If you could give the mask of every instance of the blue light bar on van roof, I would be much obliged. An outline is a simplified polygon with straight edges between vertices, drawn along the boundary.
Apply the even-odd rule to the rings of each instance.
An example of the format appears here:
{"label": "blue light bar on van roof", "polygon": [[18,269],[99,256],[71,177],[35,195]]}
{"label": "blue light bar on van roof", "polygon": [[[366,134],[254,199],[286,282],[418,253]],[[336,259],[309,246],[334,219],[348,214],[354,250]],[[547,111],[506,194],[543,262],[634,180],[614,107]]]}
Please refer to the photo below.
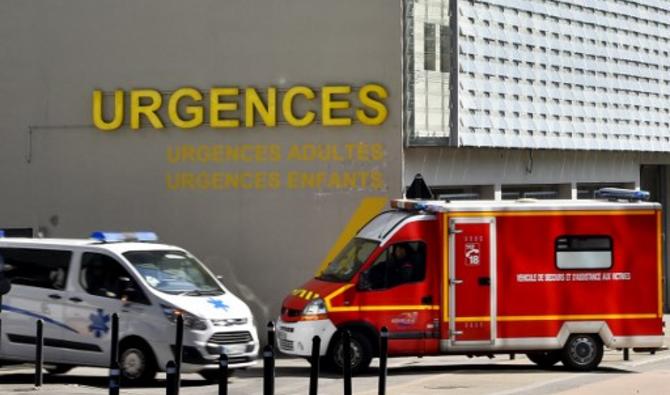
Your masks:
{"label": "blue light bar on van roof", "polygon": [[158,237],[156,233],[152,232],[112,232],[96,231],[91,234],[91,238],[99,241],[104,243],[119,242],[129,242],[133,241],[142,242],[151,242],[158,241]]}
{"label": "blue light bar on van roof", "polygon": [[4,230],[0,230],[0,238],[6,237],[5,236],[5,232]]}
{"label": "blue light bar on van roof", "polygon": [[650,199],[650,193],[646,191],[640,190],[635,190],[616,188],[602,188],[595,191],[595,197],[598,199],[622,200],[639,201],[646,201]]}

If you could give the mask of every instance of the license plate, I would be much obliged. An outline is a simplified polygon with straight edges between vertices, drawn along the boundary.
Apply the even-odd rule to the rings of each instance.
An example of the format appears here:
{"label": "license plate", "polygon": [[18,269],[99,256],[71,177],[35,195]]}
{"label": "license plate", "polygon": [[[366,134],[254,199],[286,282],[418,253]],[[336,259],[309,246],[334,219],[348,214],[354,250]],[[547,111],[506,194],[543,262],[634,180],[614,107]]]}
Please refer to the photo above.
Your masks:
{"label": "license plate", "polygon": [[224,346],[224,352],[228,355],[235,355],[244,353],[246,350],[246,345],[226,345],[228,346]]}

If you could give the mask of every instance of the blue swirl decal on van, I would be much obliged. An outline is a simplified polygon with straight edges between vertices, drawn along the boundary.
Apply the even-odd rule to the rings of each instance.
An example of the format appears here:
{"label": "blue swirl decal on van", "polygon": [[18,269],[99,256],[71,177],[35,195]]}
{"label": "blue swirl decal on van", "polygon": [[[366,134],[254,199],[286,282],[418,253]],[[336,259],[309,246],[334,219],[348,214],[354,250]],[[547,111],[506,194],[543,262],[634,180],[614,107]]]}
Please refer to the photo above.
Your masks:
{"label": "blue swirl decal on van", "polygon": [[23,315],[42,320],[46,323],[51,324],[75,333],[78,333],[78,331],[71,327],[63,323],[57,321],[47,316],[39,314],[23,309],[3,304],[1,306],[1,310],[14,313]]}

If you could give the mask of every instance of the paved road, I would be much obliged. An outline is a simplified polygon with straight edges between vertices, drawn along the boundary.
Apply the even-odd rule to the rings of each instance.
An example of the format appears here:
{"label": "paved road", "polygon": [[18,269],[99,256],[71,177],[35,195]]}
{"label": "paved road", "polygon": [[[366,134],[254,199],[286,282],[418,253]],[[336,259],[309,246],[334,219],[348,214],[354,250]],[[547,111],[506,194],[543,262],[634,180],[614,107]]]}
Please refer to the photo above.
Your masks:
{"label": "paved road", "polygon": [[[665,350],[654,355],[631,353],[631,361],[623,361],[621,352],[607,350],[601,369],[592,373],[577,373],[566,371],[560,365],[549,371],[538,369],[522,355],[511,361],[508,356],[499,356],[494,359],[457,357],[410,358],[391,359],[390,363],[387,394],[492,394],[501,395],[524,394],[641,394],[670,394],[670,351]],[[79,368],[66,375],[58,376],[45,376],[45,386],[39,391],[51,395],[88,394],[106,394],[105,369]],[[293,359],[277,361],[276,394],[308,394],[309,365],[304,361]],[[0,394],[33,392],[31,367],[0,368]],[[262,393],[262,370],[260,366],[239,373],[229,380],[229,393],[242,395]],[[206,383],[197,375],[183,375],[181,394],[217,394],[217,387]],[[367,395],[377,394],[377,369],[373,366],[371,374],[353,379],[354,394]],[[322,375],[319,394],[342,394],[342,379],[332,375]],[[164,394],[164,376],[160,375],[158,379],[152,386],[142,388],[122,389],[122,394]]]}

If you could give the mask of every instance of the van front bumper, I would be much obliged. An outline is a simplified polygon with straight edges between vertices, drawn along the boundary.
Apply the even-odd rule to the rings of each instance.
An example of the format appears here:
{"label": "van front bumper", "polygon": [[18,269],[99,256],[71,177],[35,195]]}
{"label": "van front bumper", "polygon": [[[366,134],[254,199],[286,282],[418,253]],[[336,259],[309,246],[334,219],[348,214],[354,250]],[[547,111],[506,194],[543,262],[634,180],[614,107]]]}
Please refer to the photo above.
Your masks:
{"label": "van front bumper", "polygon": [[330,319],[321,320],[292,322],[285,322],[278,318],[276,329],[277,333],[277,344],[281,352],[289,355],[293,355],[305,357],[310,356],[312,352],[312,340],[314,336],[319,336],[321,340],[320,351],[321,356],[326,355],[330,341],[337,329]]}

